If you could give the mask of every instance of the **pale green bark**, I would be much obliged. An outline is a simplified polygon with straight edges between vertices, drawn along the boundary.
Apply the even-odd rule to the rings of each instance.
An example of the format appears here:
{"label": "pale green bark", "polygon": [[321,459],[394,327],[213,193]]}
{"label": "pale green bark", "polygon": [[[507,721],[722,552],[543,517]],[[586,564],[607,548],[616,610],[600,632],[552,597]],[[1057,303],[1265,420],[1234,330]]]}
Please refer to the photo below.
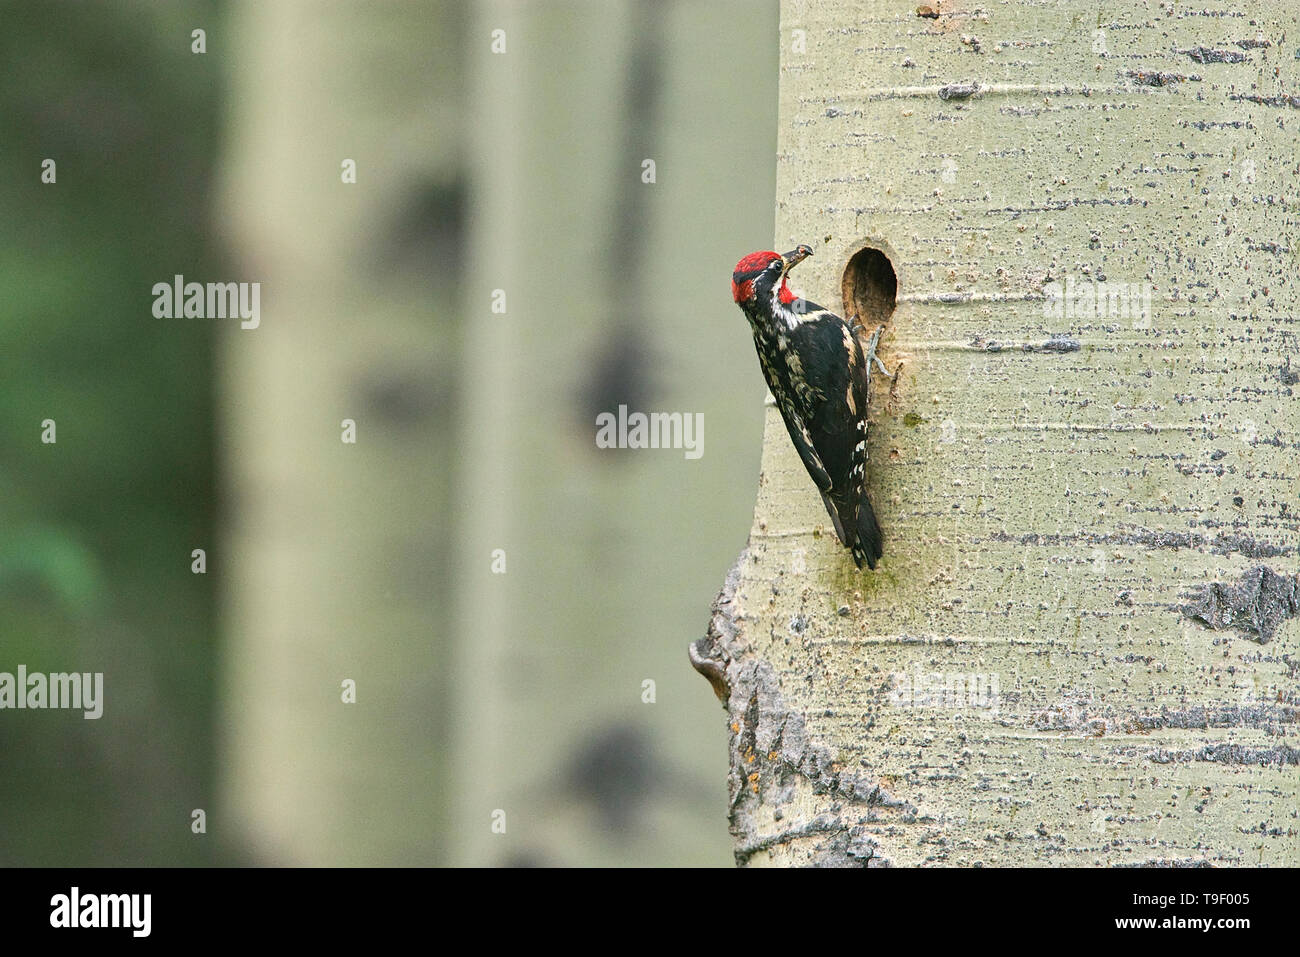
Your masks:
{"label": "pale green bark", "polygon": [[[899,278],[899,302],[883,344],[887,364],[904,363],[893,397],[877,379],[869,447],[872,493],[886,538],[883,566],[859,575],[841,546],[774,410],[769,408],[753,534],[708,638],[694,649],[699,665],[729,692],[734,834],[738,857],[747,863],[941,865],[1297,864],[1297,624],[1283,620],[1270,640],[1206,626],[1181,612],[1190,591],[1266,565],[1288,577],[1297,569],[1295,376],[1297,141],[1300,82],[1293,17],[1266,0],[1222,2],[1211,15],[1183,4],[943,3],[939,19],[917,16],[915,0],[863,3],[783,2],[776,248],[816,243],[792,284],[835,308],[847,257],[866,243],[887,250]],[[1151,316],[1045,317],[1046,284],[1068,278],[1152,285]],[[919,673],[997,676],[998,707],[901,707],[898,676]],[[1043,350],[1061,336],[1078,341],[1079,351]]]}

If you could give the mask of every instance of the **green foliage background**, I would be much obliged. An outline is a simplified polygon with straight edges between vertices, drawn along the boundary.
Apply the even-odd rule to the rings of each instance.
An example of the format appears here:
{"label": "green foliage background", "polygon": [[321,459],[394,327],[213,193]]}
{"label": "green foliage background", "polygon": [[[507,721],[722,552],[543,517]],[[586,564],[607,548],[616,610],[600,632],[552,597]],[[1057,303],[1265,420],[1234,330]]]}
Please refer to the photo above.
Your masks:
{"label": "green foliage background", "polygon": [[[151,288],[161,269],[192,275],[218,268],[209,235],[209,182],[218,151],[218,111],[222,81],[217,64],[189,53],[189,23],[214,16],[213,4],[101,5],[5,3],[0,20],[0,362],[0,669],[104,671],[108,704],[101,720],[88,722],[77,712],[5,712],[0,718],[0,862],[25,864],[198,863],[211,859],[176,808],[201,806],[213,776],[211,756],[213,602],[208,578],[190,574],[189,551],[211,538],[214,516],[212,333],[203,325],[169,326],[151,318]],[[41,161],[57,160],[57,185],[40,183]],[[57,422],[57,445],[40,443],[41,421]]]}

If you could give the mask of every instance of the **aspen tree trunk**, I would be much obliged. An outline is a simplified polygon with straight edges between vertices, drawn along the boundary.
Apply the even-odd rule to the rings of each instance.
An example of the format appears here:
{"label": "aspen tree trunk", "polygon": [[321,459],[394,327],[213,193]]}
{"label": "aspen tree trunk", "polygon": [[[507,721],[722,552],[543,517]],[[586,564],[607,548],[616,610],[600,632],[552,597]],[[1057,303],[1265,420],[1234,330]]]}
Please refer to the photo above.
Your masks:
{"label": "aspen tree trunk", "polygon": [[[715,864],[728,862],[727,841],[716,824],[724,789],[712,770],[723,757],[721,740],[700,742],[714,705],[682,660],[680,640],[738,543],[718,539],[713,527],[742,528],[750,506],[742,489],[756,464],[748,433],[721,424],[758,421],[750,397],[759,393],[740,365],[720,371],[717,357],[742,340],[725,291],[738,250],[769,227],[763,199],[771,188],[772,48],[737,63],[738,51],[763,48],[776,31],[775,9],[743,0],[713,3],[482,0],[470,26],[470,164],[474,178],[465,297],[456,496],[456,588],[454,861],[463,864]],[[632,411],[699,412],[706,422],[702,459],[689,459],[681,449],[598,449],[596,416],[624,404]]]}
{"label": "aspen tree trunk", "polygon": [[[454,455],[453,431],[442,412],[451,395],[453,312],[445,303],[454,287],[441,241],[449,228],[435,212],[439,184],[454,181],[457,108],[428,65],[456,60],[455,5],[237,4],[212,53],[226,58],[233,88],[227,161],[219,206],[240,277],[262,282],[262,325],[221,337],[225,533],[217,549],[226,655],[221,698],[222,793],[208,831],[225,848],[256,863],[290,865],[425,865],[443,860],[447,670],[445,563],[449,531],[446,475]],[[344,443],[343,419],[356,423],[355,444]],[[342,179],[345,159],[356,161],[355,183]],[[355,701],[345,699],[344,681],[355,682]]]}
{"label": "aspen tree trunk", "polygon": [[869,443],[872,495],[886,538],[881,568],[858,574],[835,534],[774,408],[769,408],[751,540],[719,596],[709,634],[690,649],[726,703],[730,740],[731,827],[738,863],[792,865],[1293,865],[1299,862],[1297,691],[1297,412],[1297,137],[1300,133],[1300,52],[1294,14],[1267,0],[1209,3],[944,3],[792,1],[782,3],[776,249],[816,244],[791,284],[813,300],[865,312],[887,314],[867,293],[886,284],[849,259],[868,246],[889,258],[898,287],[881,354],[902,369],[894,386],[877,377]]}

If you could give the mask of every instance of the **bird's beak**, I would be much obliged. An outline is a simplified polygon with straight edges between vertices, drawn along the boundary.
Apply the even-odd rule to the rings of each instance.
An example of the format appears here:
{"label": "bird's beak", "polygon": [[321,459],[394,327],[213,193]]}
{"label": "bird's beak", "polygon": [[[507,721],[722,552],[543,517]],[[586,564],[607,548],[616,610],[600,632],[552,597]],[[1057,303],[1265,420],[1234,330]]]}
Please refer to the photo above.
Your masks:
{"label": "bird's beak", "polygon": [[807,258],[813,255],[811,247],[805,244],[800,244],[794,250],[781,255],[784,262],[784,271],[788,272],[793,267]]}

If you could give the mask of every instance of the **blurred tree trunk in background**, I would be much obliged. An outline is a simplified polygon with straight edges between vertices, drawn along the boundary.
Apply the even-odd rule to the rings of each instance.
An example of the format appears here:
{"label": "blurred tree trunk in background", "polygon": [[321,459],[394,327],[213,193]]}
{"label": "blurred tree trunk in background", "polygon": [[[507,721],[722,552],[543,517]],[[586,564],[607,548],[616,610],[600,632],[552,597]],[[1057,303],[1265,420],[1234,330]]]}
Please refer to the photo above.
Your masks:
{"label": "blurred tree trunk in background", "polygon": [[[735,855],[744,863],[914,865],[1297,864],[1297,790],[1296,551],[1296,199],[1300,79],[1292,17],[1264,0],[1213,3],[1210,11],[1130,0],[1092,13],[1070,3],[995,5],[788,1],[783,3],[776,248],[818,242],[794,284],[833,307],[849,257],[868,245],[890,257],[899,289],[882,354],[903,369],[893,393],[875,380],[870,481],[887,542],[882,567],[859,575],[833,535],[816,492],[770,407],[752,537],[720,598],[710,633],[692,652],[727,698]],[[1151,309],[1131,308],[1095,283],[1148,285]],[[1069,312],[1054,313],[1053,293],[1077,293]]]}
{"label": "blurred tree trunk in background", "polygon": [[[221,812],[210,816],[209,833],[258,862],[312,865],[436,863],[445,855],[447,646],[449,519],[448,478],[455,455],[451,409],[455,365],[453,309],[458,249],[461,112],[458,79],[464,36],[456,2],[409,4],[235,4],[228,31],[212,31],[208,43],[233,60],[229,136],[222,209],[241,279],[263,282],[259,329],[223,331],[222,416],[226,532],[215,561],[222,588],[225,649]],[[356,444],[342,442],[342,420],[356,421]],[[342,163],[356,160],[356,185],[342,182]],[[342,682],[356,681],[356,704],[344,704]]]}
{"label": "blurred tree trunk in background", "polygon": [[[239,49],[224,207],[244,278],[264,281],[262,328],[225,337],[223,432],[231,529],[223,550],[225,633],[224,813],[212,822],[262,860],[295,863],[726,864],[720,739],[710,733],[715,705],[683,659],[682,648],[743,536],[752,506],[744,490],[757,467],[760,381],[743,355],[749,333],[726,297],[731,265],[770,230],[776,47],[775,4],[662,2],[486,3],[241,5],[231,34]],[[681,449],[597,449],[596,415],[619,408],[704,415],[703,458],[689,460]],[[446,184],[465,183],[464,235],[448,227]],[[343,158],[358,160],[358,185],[338,182]],[[341,419],[357,420],[357,445],[340,443]],[[357,680],[357,704],[340,703],[340,681]],[[504,552],[504,574],[493,574],[495,550]]]}
{"label": "blurred tree trunk in background", "polygon": [[[457,505],[459,515],[455,860],[461,863],[640,864],[726,864],[720,741],[709,734],[714,705],[684,661],[680,648],[742,535],[751,506],[742,490],[756,467],[758,383],[750,366],[728,359],[747,347],[747,331],[726,295],[731,267],[770,227],[776,7],[747,1],[591,3],[483,2],[470,32],[473,196],[465,299]],[[596,415],[631,409],[704,414],[703,459],[672,450],[597,449]],[[505,314],[492,312],[494,289],[505,292]],[[505,573],[492,573],[495,549],[504,553]],[[496,30],[504,31],[505,52],[491,53]]]}

